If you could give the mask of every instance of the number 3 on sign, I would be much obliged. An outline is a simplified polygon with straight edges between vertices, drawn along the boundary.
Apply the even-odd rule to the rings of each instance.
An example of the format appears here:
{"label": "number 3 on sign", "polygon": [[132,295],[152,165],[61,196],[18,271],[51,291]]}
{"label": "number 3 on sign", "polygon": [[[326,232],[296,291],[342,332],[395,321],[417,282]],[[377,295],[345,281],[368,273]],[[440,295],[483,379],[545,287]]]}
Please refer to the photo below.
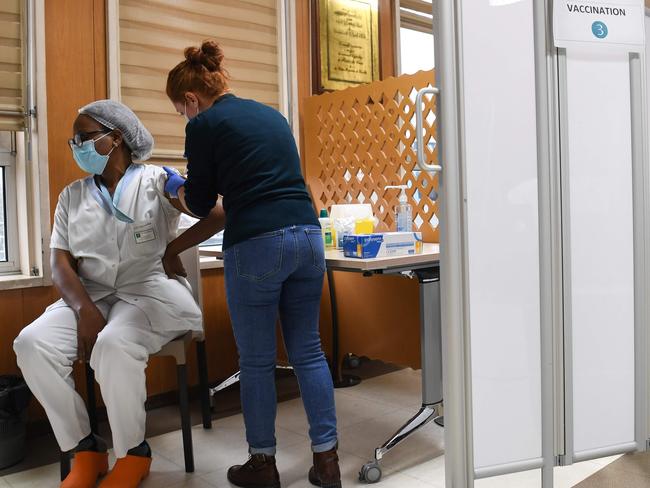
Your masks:
{"label": "number 3 on sign", "polygon": [[601,21],[597,21],[592,24],[592,32],[594,36],[600,39],[603,39],[607,37],[608,33],[608,28],[606,24]]}

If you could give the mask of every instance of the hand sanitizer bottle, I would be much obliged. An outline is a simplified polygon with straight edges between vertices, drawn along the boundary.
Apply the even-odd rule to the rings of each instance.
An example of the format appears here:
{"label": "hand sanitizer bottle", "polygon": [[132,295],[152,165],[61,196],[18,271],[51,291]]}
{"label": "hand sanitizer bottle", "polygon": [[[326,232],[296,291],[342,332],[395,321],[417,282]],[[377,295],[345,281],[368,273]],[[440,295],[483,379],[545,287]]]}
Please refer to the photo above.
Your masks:
{"label": "hand sanitizer bottle", "polygon": [[392,188],[401,189],[401,192],[399,198],[399,203],[395,208],[395,214],[396,228],[397,232],[412,232],[412,207],[408,202],[408,198],[406,194],[407,185],[398,185],[394,186],[385,186],[386,189]]}
{"label": "hand sanitizer bottle", "polygon": [[319,220],[323,237],[324,245],[325,249],[331,249],[336,247],[336,239],[334,230],[332,224],[331,220],[326,209],[321,209]]}

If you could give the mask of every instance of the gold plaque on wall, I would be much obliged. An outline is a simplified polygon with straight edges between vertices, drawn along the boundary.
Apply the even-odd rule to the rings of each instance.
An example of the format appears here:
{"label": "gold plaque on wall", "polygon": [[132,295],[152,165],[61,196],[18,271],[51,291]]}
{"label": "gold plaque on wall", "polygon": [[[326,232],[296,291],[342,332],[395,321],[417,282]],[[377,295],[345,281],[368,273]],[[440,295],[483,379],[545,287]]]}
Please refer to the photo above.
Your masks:
{"label": "gold plaque on wall", "polygon": [[371,82],[380,78],[379,58],[378,11],[378,0],[318,0],[318,38],[320,49],[320,62],[318,91],[343,89],[348,87]]}

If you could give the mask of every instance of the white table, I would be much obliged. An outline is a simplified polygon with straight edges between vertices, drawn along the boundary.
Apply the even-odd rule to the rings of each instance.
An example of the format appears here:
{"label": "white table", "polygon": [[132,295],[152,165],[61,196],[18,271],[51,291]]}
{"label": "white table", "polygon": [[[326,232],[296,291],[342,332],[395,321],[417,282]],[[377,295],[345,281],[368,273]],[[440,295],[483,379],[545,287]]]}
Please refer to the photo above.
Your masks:
{"label": "white table", "polygon": [[221,259],[223,259],[223,253],[222,246],[202,246],[199,248],[200,256],[211,257]]}
{"label": "white table", "polygon": [[200,258],[200,270],[211,269],[221,269],[224,267],[223,260],[219,258],[211,256],[201,255]]}
{"label": "white table", "polygon": [[325,254],[327,266],[341,269],[358,271],[362,272],[369,271],[373,272],[383,270],[385,270],[423,265],[430,265],[439,261],[439,244],[423,243],[423,252],[419,254],[393,257],[371,258],[366,259],[345,257],[342,250],[326,250]]}

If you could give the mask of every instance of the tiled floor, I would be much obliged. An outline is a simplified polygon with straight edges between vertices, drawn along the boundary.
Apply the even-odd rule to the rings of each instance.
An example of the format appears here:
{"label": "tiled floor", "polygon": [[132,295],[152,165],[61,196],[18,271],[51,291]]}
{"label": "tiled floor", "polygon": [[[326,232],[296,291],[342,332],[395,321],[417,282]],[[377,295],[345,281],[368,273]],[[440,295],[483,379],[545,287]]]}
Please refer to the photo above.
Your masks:
{"label": "tiled floor", "polygon": [[636,488],[646,488],[650,487],[650,452],[629,454],[621,457],[576,486],[576,488],[611,488],[615,487]]}
{"label": "tiled floor", "polygon": [[[374,450],[418,409],[420,401],[420,373],[407,369],[365,381],[357,387],[335,391],[340,425],[340,453],[345,487],[360,486],[357,474],[362,464],[370,459]],[[213,429],[205,432],[200,425],[193,428],[196,472],[190,475],[184,473],[181,432],[173,432],[148,439],[155,454],[152,471],[142,488],[225,488],[230,486],[225,477],[227,466],[247,459],[241,414],[214,421]],[[444,488],[443,429],[431,423],[385,457],[383,464],[384,476],[378,487],[391,488]],[[278,453],[277,458],[284,488],[308,488],[306,474],[311,460],[306,419],[299,399],[279,404],[277,425]],[[58,464],[46,466],[0,478],[0,488],[58,488]],[[590,462],[556,470],[556,488],[569,488],[591,475],[611,460]],[[477,488],[536,488],[541,486],[538,473],[523,473],[476,482]]]}

